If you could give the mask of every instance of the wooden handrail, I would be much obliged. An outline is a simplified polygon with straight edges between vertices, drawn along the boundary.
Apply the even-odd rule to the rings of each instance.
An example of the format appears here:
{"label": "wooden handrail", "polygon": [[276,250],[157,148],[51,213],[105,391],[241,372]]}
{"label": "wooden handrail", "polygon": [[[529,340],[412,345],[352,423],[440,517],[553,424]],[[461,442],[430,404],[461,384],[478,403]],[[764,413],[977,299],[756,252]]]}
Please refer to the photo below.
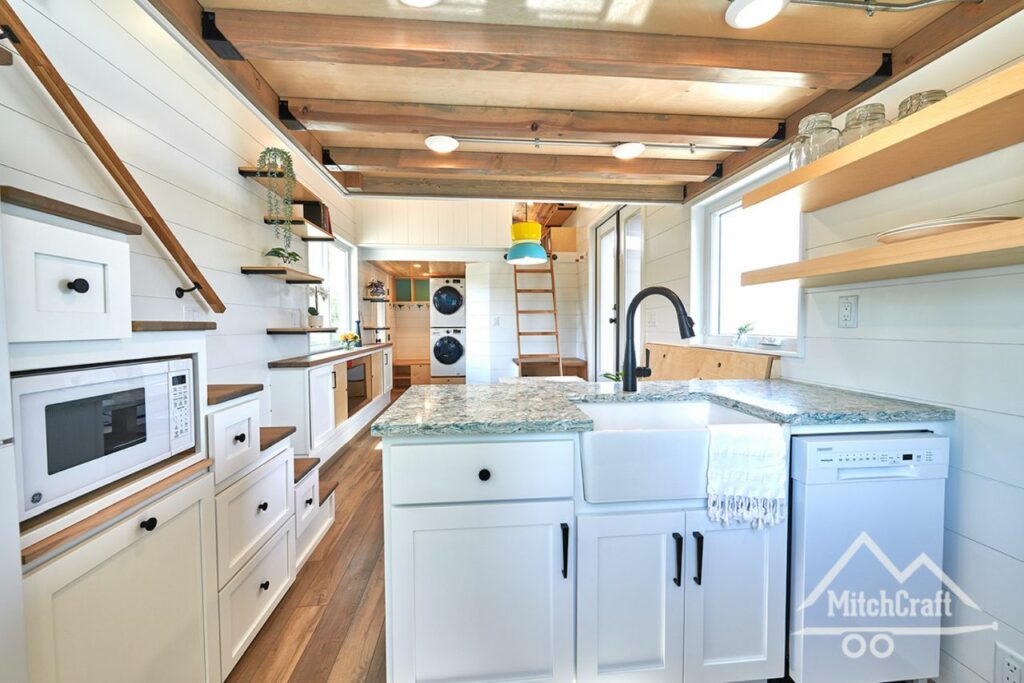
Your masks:
{"label": "wooden handrail", "polygon": [[0,22],[8,26],[13,36],[12,43],[32,71],[115,181],[150,227],[192,284],[198,285],[198,292],[214,312],[223,313],[226,307],[122,161],[28,30],[6,0],[0,0]]}

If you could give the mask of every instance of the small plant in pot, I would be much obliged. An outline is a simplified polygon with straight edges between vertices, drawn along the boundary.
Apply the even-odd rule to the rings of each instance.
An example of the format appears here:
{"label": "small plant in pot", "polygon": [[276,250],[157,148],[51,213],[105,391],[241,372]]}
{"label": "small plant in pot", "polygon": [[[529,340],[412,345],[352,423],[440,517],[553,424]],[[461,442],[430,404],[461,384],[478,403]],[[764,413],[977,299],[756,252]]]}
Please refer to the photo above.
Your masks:
{"label": "small plant in pot", "polygon": [[311,306],[307,309],[308,317],[308,328],[319,328],[323,327],[323,317],[316,306]]}
{"label": "small plant in pot", "polygon": [[749,334],[754,330],[754,322],[748,322],[738,327],[734,339],[734,345],[739,346],[750,346]]}
{"label": "small plant in pot", "polygon": [[284,265],[291,265],[299,262],[302,258],[300,254],[294,251],[291,251],[283,247],[277,247],[270,249],[265,253],[265,257],[272,259],[277,259]]}
{"label": "small plant in pot", "polygon": [[347,332],[340,335],[339,338],[343,348],[349,349],[354,348],[357,346],[360,340],[359,336],[353,332]]}
{"label": "small plant in pot", "polygon": [[321,285],[316,285],[310,290],[311,300],[310,305],[307,310],[308,316],[308,326],[311,328],[322,328],[324,321],[319,309],[319,302],[322,301],[326,302],[329,297],[329,290]]}

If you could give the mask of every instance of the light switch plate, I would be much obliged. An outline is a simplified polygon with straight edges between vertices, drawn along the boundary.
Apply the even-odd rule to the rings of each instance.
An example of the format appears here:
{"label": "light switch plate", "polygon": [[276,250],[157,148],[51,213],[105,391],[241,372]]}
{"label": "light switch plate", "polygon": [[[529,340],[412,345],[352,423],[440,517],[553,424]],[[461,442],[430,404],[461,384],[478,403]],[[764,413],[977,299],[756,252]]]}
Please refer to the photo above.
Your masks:
{"label": "light switch plate", "polygon": [[840,296],[838,300],[838,324],[839,328],[858,328],[858,309],[859,297],[856,295]]}

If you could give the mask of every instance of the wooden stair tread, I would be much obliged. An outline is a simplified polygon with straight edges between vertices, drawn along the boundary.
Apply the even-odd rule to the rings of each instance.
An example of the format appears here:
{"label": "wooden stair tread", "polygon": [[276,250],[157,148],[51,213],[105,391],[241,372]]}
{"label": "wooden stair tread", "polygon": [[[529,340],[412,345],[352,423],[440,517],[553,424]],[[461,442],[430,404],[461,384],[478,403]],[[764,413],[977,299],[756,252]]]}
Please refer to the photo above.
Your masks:
{"label": "wooden stair tread", "polygon": [[336,481],[330,482],[325,485],[324,481],[321,477],[320,484],[320,496],[319,505],[322,506],[327,499],[338,487],[338,482]]}
{"label": "wooden stair tread", "polygon": [[[15,205],[102,228],[118,233],[128,235],[142,235],[142,227],[137,224],[80,207],[48,197],[10,186],[0,186],[0,202]],[[10,55],[4,51],[0,52]]]}
{"label": "wooden stair tread", "polygon": [[298,483],[314,469],[318,466],[321,461],[319,458],[311,457],[298,457],[294,459],[294,470],[293,479],[294,483]]}
{"label": "wooden stair tread", "polygon": [[215,405],[229,401],[262,391],[265,387],[261,384],[207,384],[207,405]]}
{"label": "wooden stair tread", "polygon": [[132,332],[157,332],[180,331],[202,331],[215,330],[217,326],[215,321],[166,321],[148,320],[144,321],[136,320],[132,320]]}
{"label": "wooden stair tread", "polygon": [[296,432],[296,427],[292,426],[282,426],[278,427],[260,427],[260,450],[264,451]]}
{"label": "wooden stair tread", "polygon": [[241,273],[249,275],[264,275],[283,280],[287,283],[292,284],[322,284],[323,278],[316,276],[285,266],[249,265],[245,265],[241,267]]}
{"label": "wooden stair tread", "polygon": [[319,333],[336,333],[338,328],[334,327],[324,327],[318,328],[301,327],[297,328],[266,328],[267,335],[299,335]]}
{"label": "wooden stair tread", "polygon": [[[268,189],[276,191],[277,187],[276,177],[264,172],[259,171],[255,166],[244,166],[237,169],[241,176],[251,179]],[[295,202],[319,202],[320,198],[299,181],[296,179],[292,192],[292,200]]]}

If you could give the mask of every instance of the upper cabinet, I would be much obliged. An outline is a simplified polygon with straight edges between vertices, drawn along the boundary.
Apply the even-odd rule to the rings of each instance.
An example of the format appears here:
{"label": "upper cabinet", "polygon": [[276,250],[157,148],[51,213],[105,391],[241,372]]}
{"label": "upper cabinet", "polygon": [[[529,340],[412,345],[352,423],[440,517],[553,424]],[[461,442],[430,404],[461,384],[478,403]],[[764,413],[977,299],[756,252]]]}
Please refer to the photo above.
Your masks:
{"label": "upper cabinet", "polygon": [[420,303],[424,303],[430,301],[429,279],[425,278],[395,278],[395,301],[405,303],[415,302]]}
{"label": "upper cabinet", "polygon": [[3,246],[3,266],[9,342],[61,341],[122,338],[131,336],[131,300],[129,248],[126,241],[59,226],[23,216],[4,213],[0,218]]}

